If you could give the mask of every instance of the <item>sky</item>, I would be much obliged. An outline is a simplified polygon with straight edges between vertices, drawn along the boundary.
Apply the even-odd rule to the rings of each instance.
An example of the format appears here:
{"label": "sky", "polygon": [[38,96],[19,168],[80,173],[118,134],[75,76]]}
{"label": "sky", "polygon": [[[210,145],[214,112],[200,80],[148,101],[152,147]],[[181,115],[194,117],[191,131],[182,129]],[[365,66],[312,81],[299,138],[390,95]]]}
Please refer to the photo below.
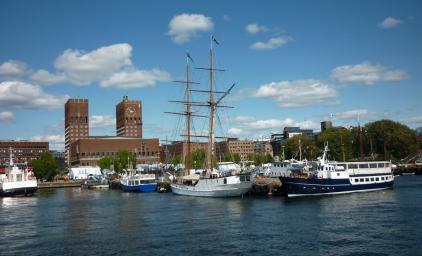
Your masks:
{"label": "sky", "polygon": [[[224,103],[235,108],[222,108],[217,126],[224,135],[248,139],[261,139],[282,131],[285,126],[298,126],[319,131],[321,121],[330,120],[336,126],[354,126],[381,119],[395,120],[414,128],[422,126],[422,1],[154,1],[40,1],[0,0],[0,139],[23,139],[50,142],[50,148],[62,150],[64,146],[64,104],[68,98],[87,98],[89,103],[90,135],[115,135],[115,107],[126,94],[131,99],[141,100],[143,107],[143,134],[144,138],[177,139],[176,127],[181,126],[181,118],[165,115],[164,111],[181,111],[183,106],[167,102],[183,98],[183,87],[172,81],[185,79],[186,52],[192,56],[191,79],[201,83],[196,89],[208,89],[209,74],[193,67],[208,67],[211,35],[221,44],[214,46],[215,66],[226,71],[214,74],[216,90],[225,91],[232,83],[236,84]],[[198,130],[207,129],[207,120],[197,120],[194,125]],[[192,95],[193,100],[204,100],[198,95]],[[205,110],[194,110],[201,113]]]}

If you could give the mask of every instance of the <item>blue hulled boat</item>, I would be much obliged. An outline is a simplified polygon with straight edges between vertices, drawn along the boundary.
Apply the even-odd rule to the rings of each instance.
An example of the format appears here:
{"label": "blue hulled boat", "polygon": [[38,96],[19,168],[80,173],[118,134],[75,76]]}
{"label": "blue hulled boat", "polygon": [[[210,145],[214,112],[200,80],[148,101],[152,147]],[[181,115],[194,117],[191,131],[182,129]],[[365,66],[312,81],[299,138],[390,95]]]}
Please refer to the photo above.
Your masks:
{"label": "blue hulled boat", "polygon": [[391,163],[386,161],[354,162],[329,162],[326,160],[328,149],[326,144],[323,157],[313,171],[308,173],[296,173],[292,172],[289,177],[280,177],[283,191],[287,197],[299,196],[339,194],[386,189],[393,187],[394,177],[391,167]]}
{"label": "blue hulled boat", "polygon": [[157,185],[156,181],[155,176],[154,174],[137,174],[135,175],[131,175],[121,178],[120,181],[121,187],[123,191],[132,192],[155,192],[157,189]]}

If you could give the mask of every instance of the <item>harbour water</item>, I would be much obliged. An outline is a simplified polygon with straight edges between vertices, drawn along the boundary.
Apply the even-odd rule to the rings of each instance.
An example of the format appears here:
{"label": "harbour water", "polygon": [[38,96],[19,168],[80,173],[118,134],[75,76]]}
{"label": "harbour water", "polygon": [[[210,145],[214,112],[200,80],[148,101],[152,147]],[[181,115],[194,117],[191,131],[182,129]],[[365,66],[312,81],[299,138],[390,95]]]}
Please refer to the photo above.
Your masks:
{"label": "harbour water", "polygon": [[210,255],[422,255],[422,176],[402,176],[396,178],[394,189],[381,191],[331,196],[296,198],[273,197],[215,198],[204,198],[177,196],[170,193],[165,194],[153,193],[126,193],[114,190],[96,191],[73,188],[41,190],[32,198],[0,198],[0,255]]}

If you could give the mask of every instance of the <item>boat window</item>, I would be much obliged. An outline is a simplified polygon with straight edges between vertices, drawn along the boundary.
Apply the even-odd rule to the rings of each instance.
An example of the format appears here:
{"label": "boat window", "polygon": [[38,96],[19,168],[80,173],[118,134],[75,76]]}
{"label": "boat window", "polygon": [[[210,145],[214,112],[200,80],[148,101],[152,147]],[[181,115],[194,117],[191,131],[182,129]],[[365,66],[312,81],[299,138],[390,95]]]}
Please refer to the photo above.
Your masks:
{"label": "boat window", "polygon": [[360,182],[364,182],[364,179],[362,178],[360,178]]}
{"label": "boat window", "polygon": [[389,167],[390,165],[390,163],[385,163],[385,167]]}
{"label": "boat window", "polygon": [[250,181],[250,176],[248,174],[246,177],[246,181]]}
{"label": "boat window", "polygon": [[372,163],[368,165],[370,166],[368,167],[373,168],[377,168],[377,164],[376,163]]}
{"label": "boat window", "polygon": [[378,168],[380,168],[384,167],[384,163],[378,163]]}
{"label": "boat window", "polygon": [[337,176],[340,176],[340,173],[337,173]]}
{"label": "boat window", "polygon": [[338,166],[342,166],[345,170],[347,169],[347,165],[345,164],[338,164]]}
{"label": "boat window", "polygon": [[379,177],[376,177],[376,181],[379,181]]}
{"label": "boat window", "polygon": [[359,168],[368,168],[368,164],[359,164]]}
{"label": "boat window", "polygon": [[369,178],[365,178],[365,182],[369,182]]}
{"label": "boat window", "polygon": [[358,180],[356,177],[355,182],[359,182],[359,178]]}
{"label": "boat window", "polygon": [[385,178],[383,177],[381,177],[381,180],[385,180]]}
{"label": "boat window", "polygon": [[374,181],[374,178],[371,178],[371,181]]}
{"label": "boat window", "polygon": [[139,180],[136,180],[135,183],[135,185],[139,185]]}
{"label": "boat window", "polygon": [[[227,184],[227,178],[224,178],[224,184]],[[242,176],[241,175],[241,177],[242,177]]]}
{"label": "boat window", "polygon": [[350,169],[357,169],[357,164],[349,164],[348,167]]}

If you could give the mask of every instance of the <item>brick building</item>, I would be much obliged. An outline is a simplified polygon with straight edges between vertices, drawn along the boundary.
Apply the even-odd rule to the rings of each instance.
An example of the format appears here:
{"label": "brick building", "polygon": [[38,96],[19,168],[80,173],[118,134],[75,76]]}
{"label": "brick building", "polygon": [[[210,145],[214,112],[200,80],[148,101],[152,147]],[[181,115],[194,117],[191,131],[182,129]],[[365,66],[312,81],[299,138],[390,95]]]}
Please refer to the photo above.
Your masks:
{"label": "brick building", "polygon": [[115,156],[119,151],[126,150],[136,154],[137,163],[151,164],[160,162],[160,151],[158,139],[142,139],[142,105],[140,100],[129,100],[127,96],[124,96],[122,101],[116,105],[116,132],[117,136],[89,136],[89,122],[88,99],[69,99],[65,105],[65,152],[66,164],[68,167],[73,166],[95,166],[100,158],[107,156]]}
{"label": "brick building", "polygon": [[241,161],[247,161],[249,155],[254,153],[254,143],[253,141],[245,140],[240,140],[236,139],[232,138],[234,139],[228,139],[227,141],[216,142],[216,156],[218,161],[223,160],[224,158],[224,154],[228,152],[232,154],[237,153],[240,155]]}
{"label": "brick building", "polygon": [[[167,145],[162,145],[160,148],[160,161],[163,163],[170,160],[172,157],[177,156],[181,156],[187,153],[187,143],[183,141],[178,141]],[[190,143],[191,147],[191,152],[194,152],[195,150],[202,149],[207,150],[208,144],[207,142],[192,142]]]}
{"label": "brick building", "polygon": [[89,118],[88,99],[69,99],[65,105],[65,157],[67,166],[70,166],[70,145],[75,141],[81,138],[87,138],[89,135]]}
{"label": "brick building", "polygon": [[4,140],[0,140],[0,165],[5,165],[9,163],[10,159],[10,148],[12,148],[13,162],[16,163],[27,163],[31,161],[39,158],[42,153],[49,151],[49,142],[40,142],[22,141]]}
{"label": "brick building", "polygon": [[254,153],[259,154],[270,154],[272,157],[273,155],[273,149],[271,144],[270,141],[255,141],[254,144]]}
{"label": "brick building", "polygon": [[109,156],[116,156],[119,151],[126,150],[136,155],[136,160],[138,164],[152,164],[160,162],[160,154],[159,139],[145,139],[124,137],[104,136],[91,136],[91,137],[80,139],[72,143],[70,151],[71,153],[71,166],[96,166],[99,159]]}
{"label": "brick building", "polygon": [[116,132],[117,136],[132,137],[138,138],[142,138],[142,108],[141,101],[137,100],[129,100],[128,96],[124,96],[122,101],[116,105]]}

